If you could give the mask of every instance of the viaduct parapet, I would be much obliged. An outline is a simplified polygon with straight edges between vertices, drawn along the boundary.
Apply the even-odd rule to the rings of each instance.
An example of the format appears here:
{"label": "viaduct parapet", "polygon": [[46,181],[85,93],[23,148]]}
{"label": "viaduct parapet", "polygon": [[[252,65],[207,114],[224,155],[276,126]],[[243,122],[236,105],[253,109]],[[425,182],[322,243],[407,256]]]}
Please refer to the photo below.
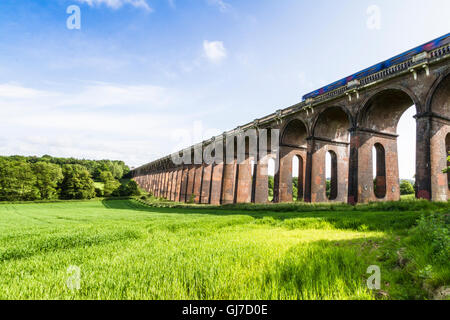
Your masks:
{"label": "viaduct parapet", "polygon": [[[450,193],[449,185],[450,177],[441,171],[447,167],[446,156],[450,149],[450,33],[440,38],[305,96],[302,102],[225,133],[228,136],[238,136],[247,130],[265,131],[278,130],[279,134],[267,136],[269,143],[261,143],[262,135],[258,135],[258,152],[263,151],[276,162],[273,202],[293,202],[293,158],[298,156],[298,198],[308,202],[347,202],[351,204],[373,201],[400,200],[399,169],[397,149],[397,125],[403,113],[413,105],[416,110],[416,136],[410,139],[416,139],[416,197],[436,201],[448,201]],[[132,170],[132,177],[141,187],[157,196],[174,201],[209,204],[250,203],[268,203],[268,176],[267,163],[260,156],[247,153],[245,158],[239,161],[234,153],[231,163],[219,160],[213,163],[175,164],[171,155]],[[210,146],[224,137],[218,136],[187,149],[203,152]],[[326,153],[331,155],[331,189],[326,193]],[[376,175],[373,174],[373,163],[376,163]]]}

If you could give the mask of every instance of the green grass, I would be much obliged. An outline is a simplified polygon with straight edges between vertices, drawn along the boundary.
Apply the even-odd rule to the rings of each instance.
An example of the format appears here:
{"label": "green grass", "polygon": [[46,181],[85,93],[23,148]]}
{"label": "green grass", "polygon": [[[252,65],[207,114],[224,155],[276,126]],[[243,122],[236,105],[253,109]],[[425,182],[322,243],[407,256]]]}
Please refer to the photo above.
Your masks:
{"label": "green grass", "polygon": [[[355,207],[344,205],[309,205],[304,203],[272,205],[238,205],[222,207],[187,205],[158,202],[148,204],[134,200],[105,200],[101,201],[14,204],[0,204],[0,299],[378,299],[387,297],[368,289],[366,283],[368,265],[380,265],[382,274],[382,289],[393,299],[427,299],[433,290],[449,283],[449,266],[442,259],[439,239],[425,237],[428,227],[426,223],[415,227],[419,218],[438,211],[442,216],[450,210],[447,203],[434,204],[422,201],[362,205]],[[69,276],[67,269],[71,264],[81,268],[81,289],[72,291],[67,288],[66,281]],[[397,265],[397,250],[403,250],[409,262],[402,266]],[[438,232],[442,226],[437,223],[432,225]]]}
{"label": "green grass", "polygon": [[413,194],[409,194],[411,195],[402,195],[401,198],[402,201],[408,201],[413,200],[415,199],[415,195]]}

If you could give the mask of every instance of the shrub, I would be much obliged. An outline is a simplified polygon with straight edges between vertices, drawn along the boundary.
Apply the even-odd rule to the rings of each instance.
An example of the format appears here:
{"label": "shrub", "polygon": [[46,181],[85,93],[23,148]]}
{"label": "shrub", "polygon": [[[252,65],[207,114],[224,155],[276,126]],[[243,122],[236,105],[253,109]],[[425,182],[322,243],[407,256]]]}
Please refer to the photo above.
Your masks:
{"label": "shrub", "polygon": [[95,188],[95,191],[96,197],[103,197],[104,195],[104,194],[103,190],[99,188]]}
{"label": "shrub", "polygon": [[127,192],[129,196],[139,196],[141,193],[137,184],[134,180],[130,180],[127,185],[126,188],[127,188]]}
{"label": "shrub", "polygon": [[430,255],[431,262],[438,264],[450,262],[450,235],[449,231],[450,217],[449,215],[433,214],[435,215],[423,216],[421,217],[416,228],[411,231],[412,238],[419,242],[427,243],[430,248]]}
{"label": "shrub", "polygon": [[76,164],[77,165],[64,165],[63,172],[64,178],[60,185],[61,189],[61,199],[89,199],[95,197],[95,186],[93,181],[87,169],[80,165]]}
{"label": "shrub", "polygon": [[414,194],[415,192],[413,185],[408,181],[406,180],[402,180],[400,184],[400,191],[401,195],[407,195]]}

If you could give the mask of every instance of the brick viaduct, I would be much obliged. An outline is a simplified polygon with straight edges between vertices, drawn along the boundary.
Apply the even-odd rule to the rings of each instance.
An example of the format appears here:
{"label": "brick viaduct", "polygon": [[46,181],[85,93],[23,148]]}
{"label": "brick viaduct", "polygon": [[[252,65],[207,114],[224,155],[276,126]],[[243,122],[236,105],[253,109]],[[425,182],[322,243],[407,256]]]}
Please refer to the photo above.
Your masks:
{"label": "brick viaduct", "polygon": [[[292,174],[293,157],[298,157],[299,169],[298,197],[308,202],[347,202],[352,204],[373,201],[400,200],[400,195],[396,129],[401,116],[409,108],[414,105],[416,109],[416,197],[436,201],[446,201],[450,194],[449,185],[450,177],[441,172],[447,165],[446,155],[450,147],[450,46],[446,45],[437,49],[415,56],[408,60],[314,98],[304,101],[226,133],[228,135],[237,135],[244,130],[279,129],[279,150],[275,153],[268,147],[268,155],[272,154],[278,167],[274,185],[274,202],[291,202],[293,198]],[[185,202],[192,201],[205,204],[256,203],[268,203],[268,186],[267,163],[254,158],[252,162],[247,158],[241,162],[188,165],[174,165],[172,157],[168,156],[131,171],[133,178],[144,189],[169,200]],[[325,165],[327,151],[331,156],[331,192],[327,197]],[[219,136],[190,148],[203,150],[223,136]],[[376,161],[376,175],[374,184],[373,161]],[[373,147],[377,156],[373,160]]]}

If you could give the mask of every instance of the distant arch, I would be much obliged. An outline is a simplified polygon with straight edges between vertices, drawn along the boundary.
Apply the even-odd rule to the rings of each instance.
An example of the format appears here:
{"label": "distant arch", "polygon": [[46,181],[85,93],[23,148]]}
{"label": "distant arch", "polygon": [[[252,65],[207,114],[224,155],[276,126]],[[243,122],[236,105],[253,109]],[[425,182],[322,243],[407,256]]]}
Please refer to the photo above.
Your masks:
{"label": "distant arch", "polygon": [[325,165],[329,166],[330,174],[329,186],[329,190],[327,190],[328,195],[327,196],[329,200],[336,200],[338,195],[338,169],[337,156],[335,152],[331,150],[328,152],[330,163]]}
{"label": "distant arch", "polygon": [[[304,161],[302,156],[298,155],[294,155],[292,159],[292,175],[293,183],[295,179],[297,183],[297,194],[292,194],[297,198],[297,202],[303,200],[304,196]],[[298,173],[296,177],[294,174],[294,169],[299,172]]]}
{"label": "distant arch", "polygon": [[333,106],[335,107],[330,107],[324,110],[319,114],[314,122],[313,129],[313,136],[317,138],[322,138],[331,140],[339,142],[349,142],[350,137],[349,130],[353,121],[350,112],[345,108],[338,106]]}
{"label": "distant arch", "polygon": [[444,76],[439,78],[435,83],[430,91],[427,104],[427,110],[434,113],[447,118],[450,118],[450,72]]}
{"label": "distant arch", "polygon": [[416,97],[407,90],[403,88],[395,87],[381,90],[370,96],[363,104],[362,108],[357,116],[357,126],[359,127],[390,134],[396,134],[399,121],[404,112],[412,106],[416,106],[416,112],[420,113],[420,106]]}
{"label": "distant arch", "polygon": [[281,137],[281,145],[306,148],[307,144],[308,131],[306,126],[304,122],[298,119],[294,119],[289,122],[286,125],[283,129]]}
{"label": "distant arch", "polygon": [[375,156],[373,160],[375,165],[374,189],[374,193],[377,199],[382,199],[386,197],[386,188],[387,190],[386,181],[386,160],[385,149],[381,143],[375,143],[374,146],[374,150]]}

